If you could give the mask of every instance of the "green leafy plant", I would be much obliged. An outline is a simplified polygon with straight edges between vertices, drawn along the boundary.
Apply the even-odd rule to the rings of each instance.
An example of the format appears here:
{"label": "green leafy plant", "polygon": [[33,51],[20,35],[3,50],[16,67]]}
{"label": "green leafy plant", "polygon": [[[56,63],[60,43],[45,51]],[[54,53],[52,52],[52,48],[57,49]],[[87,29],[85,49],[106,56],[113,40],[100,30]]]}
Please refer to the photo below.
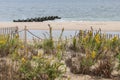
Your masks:
{"label": "green leafy plant", "polygon": [[49,58],[47,58],[43,56],[39,57],[35,56],[33,56],[32,60],[30,60],[28,61],[23,58],[22,61],[22,63],[19,70],[21,71],[19,72],[25,76],[22,78],[29,80],[34,80],[32,79],[37,80],[39,79],[40,80],[55,80],[57,78],[62,76],[65,72],[65,67],[63,63],[59,62],[60,61],[53,58],[55,57]]}
{"label": "green leafy plant", "polygon": [[[48,38],[46,37],[43,42],[43,46],[42,47],[44,51],[44,53],[53,54],[59,53],[56,51],[63,50],[64,48],[64,43],[62,41],[62,36],[64,29],[65,28],[63,28],[61,33],[59,37],[57,42],[54,41],[52,34],[52,27],[49,25],[48,24],[49,28],[49,37]],[[58,50],[58,49],[59,49],[60,50]]]}
{"label": "green leafy plant", "polygon": [[0,55],[3,56],[8,56],[6,55],[11,54],[17,51],[20,46],[18,37],[16,36],[18,35],[15,36],[11,39],[9,35],[3,36],[5,35],[1,35],[0,40]]}

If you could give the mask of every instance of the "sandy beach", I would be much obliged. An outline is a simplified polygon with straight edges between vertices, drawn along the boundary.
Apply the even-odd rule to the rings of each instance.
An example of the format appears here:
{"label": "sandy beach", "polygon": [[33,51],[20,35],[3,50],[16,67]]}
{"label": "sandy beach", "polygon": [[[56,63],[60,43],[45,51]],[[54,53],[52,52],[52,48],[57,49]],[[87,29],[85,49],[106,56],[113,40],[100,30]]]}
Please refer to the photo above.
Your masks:
{"label": "sandy beach", "polygon": [[49,29],[48,24],[50,24],[53,29],[56,30],[62,29],[64,27],[65,30],[87,30],[85,29],[89,30],[91,27],[92,26],[94,30],[96,30],[100,28],[101,28],[102,31],[114,31],[119,32],[120,30],[120,21],[105,21],[107,22],[101,21],[76,21],[72,22],[68,21],[62,22],[53,22],[48,21],[44,22],[0,22],[0,28],[7,27],[13,27],[18,26],[20,30],[21,29],[23,29],[26,25],[28,29],[32,29],[34,30],[38,29],[43,30],[47,30]]}

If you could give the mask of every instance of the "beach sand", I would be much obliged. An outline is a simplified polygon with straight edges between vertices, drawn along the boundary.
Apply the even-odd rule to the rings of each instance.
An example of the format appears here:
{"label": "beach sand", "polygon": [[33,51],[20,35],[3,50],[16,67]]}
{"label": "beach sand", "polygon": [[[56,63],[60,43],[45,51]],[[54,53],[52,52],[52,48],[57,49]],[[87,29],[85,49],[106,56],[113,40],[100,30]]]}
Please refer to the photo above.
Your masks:
{"label": "beach sand", "polygon": [[45,22],[0,22],[0,28],[7,27],[14,27],[18,26],[20,30],[21,29],[25,29],[24,28],[26,25],[28,29],[32,29],[34,30],[38,29],[43,30],[47,30],[49,29],[48,24],[50,24],[53,29],[54,30],[58,30],[63,28],[63,26],[65,30],[84,30],[88,29],[87,30],[91,29],[92,26],[94,30],[98,30],[100,27],[102,31],[114,31],[119,32],[120,30],[120,21],[76,21],[72,22],[68,21],[62,22],[57,22],[47,21]]}

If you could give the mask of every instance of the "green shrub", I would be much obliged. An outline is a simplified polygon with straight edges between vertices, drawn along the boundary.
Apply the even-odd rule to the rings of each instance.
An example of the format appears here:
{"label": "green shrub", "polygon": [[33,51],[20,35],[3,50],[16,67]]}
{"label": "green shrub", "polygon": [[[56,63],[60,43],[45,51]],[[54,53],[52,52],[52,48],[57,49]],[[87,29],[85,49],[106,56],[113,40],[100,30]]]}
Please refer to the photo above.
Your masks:
{"label": "green shrub", "polygon": [[65,68],[64,64],[55,58],[53,57],[50,58],[49,56],[49,58],[44,56],[39,57],[37,56],[33,56],[32,60],[27,60],[24,58],[23,57],[21,61],[22,63],[19,70],[20,70],[20,74],[21,72],[24,76],[23,79],[27,80],[31,80],[35,79],[33,80],[39,80],[37,79],[42,80],[55,80],[57,78],[62,76],[65,72],[66,71]]}

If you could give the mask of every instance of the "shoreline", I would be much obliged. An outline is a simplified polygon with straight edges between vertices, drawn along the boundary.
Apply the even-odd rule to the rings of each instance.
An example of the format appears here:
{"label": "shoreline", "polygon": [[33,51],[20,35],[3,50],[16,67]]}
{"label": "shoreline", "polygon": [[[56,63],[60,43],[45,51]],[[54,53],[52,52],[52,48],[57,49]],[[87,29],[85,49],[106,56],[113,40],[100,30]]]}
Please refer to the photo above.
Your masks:
{"label": "shoreline", "polygon": [[27,26],[27,29],[34,30],[49,30],[48,24],[50,24],[50,25],[53,29],[54,30],[61,30],[63,28],[66,30],[90,30],[91,28],[91,26],[94,30],[98,30],[100,27],[102,31],[112,31],[119,32],[120,30],[120,21],[76,21],[72,22],[74,21],[70,22],[72,21],[57,22],[50,21],[46,21],[44,22],[0,22],[0,28],[9,27],[14,27],[18,26],[19,29],[24,29],[25,26]]}

